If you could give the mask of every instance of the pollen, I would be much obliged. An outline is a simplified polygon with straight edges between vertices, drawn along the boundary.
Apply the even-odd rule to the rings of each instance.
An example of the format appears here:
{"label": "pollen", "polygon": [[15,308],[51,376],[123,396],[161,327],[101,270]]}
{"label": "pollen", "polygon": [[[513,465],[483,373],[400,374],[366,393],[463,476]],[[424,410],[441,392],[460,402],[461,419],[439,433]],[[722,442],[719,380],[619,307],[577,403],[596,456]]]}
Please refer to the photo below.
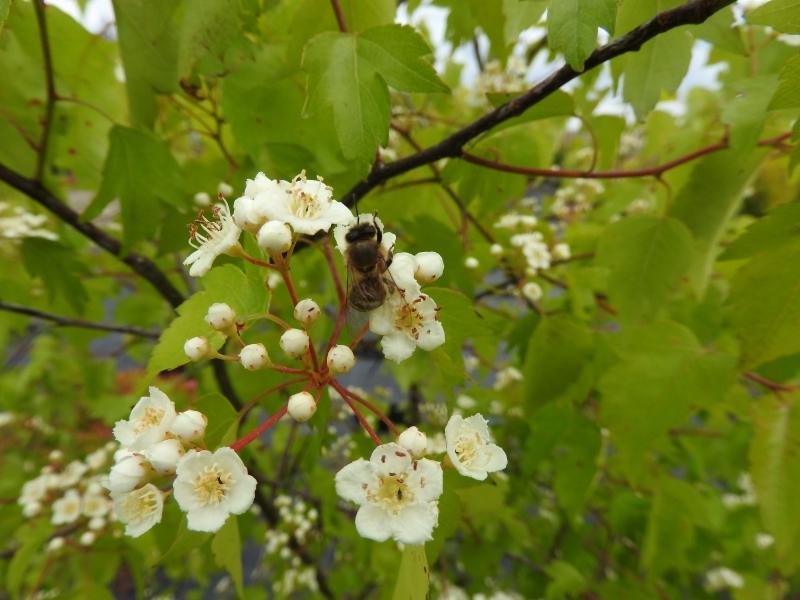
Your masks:
{"label": "pollen", "polygon": [[216,505],[225,499],[230,488],[232,476],[229,472],[220,468],[217,463],[205,467],[194,479],[193,486],[196,497],[203,506]]}

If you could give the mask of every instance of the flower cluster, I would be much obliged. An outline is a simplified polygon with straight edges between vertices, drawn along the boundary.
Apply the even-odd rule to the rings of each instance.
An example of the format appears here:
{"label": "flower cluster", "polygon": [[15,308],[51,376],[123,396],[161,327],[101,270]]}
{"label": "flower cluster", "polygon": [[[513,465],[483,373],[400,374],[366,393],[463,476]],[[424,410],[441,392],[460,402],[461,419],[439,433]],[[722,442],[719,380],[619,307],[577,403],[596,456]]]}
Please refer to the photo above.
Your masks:
{"label": "flower cluster", "polygon": [[213,452],[204,449],[203,439],[207,423],[207,417],[194,409],[177,413],[174,404],[159,388],[151,387],[148,395],[139,399],[127,420],[118,421],[113,429],[114,436],[121,446],[116,452],[106,485],[114,502],[115,515],[126,527],[125,534],[137,538],[161,521],[166,493],[162,490],[171,484],[174,496],[181,510],[187,513],[188,528],[197,531],[215,531],[222,527],[228,516],[245,512],[253,504],[256,482],[248,473],[238,454],[226,446]]}
{"label": "flower cluster", "polygon": [[278,495],[274,502],[280,518],[280,526],[268,529],[265,535],[265,547],[267,555],[279,558],[287,562],[288,566],[275,586],[278,593],[287,596],[301,589],[306,589],[311,592],[318,592],[315,570],[310,567],[303,567],[301,559],[292,549],[291,539],[301,546],[306,544],[310,539],[310,535],[318,520],[318,512],[301,499],[290,497],[286,495]]}
{"label": "flower cluster", "polygon": [[42,227],[47,221],[46,215],[30,213],[23,208],[18,206],[13,206],[7,202],[0,202],[0,239],[17,240],[34,237],[51,240],[58,240],[58,235],[54,232]]}
{"label": "flower cluster", "polygon": [[605,191],[605,186],[597,180],[585,179],[570,182],[560,187],[556,192],[551,208],[552,213],[558,218],[568,222],[574,221],[578,216],[587,212],[592,208],[594,199]]}
{"label": "flower cluster", "polygon": [[[107,466],[114,444],[93,451],[82,461],[74,460],[65,464],[63,452],[54,449],[49,456],[49,463],[42,468],[38,476],[26,482],[21,489],[18,502],[22,507],[23,515],[28,518],[47,516],[54,526],[70,526],[70,532],[83,545],[91,545],[98,535],[110,528],[110,516],[111,502],[102,484],[106,480],[102,470]],[[65,546],[67,533],[50,539],[48,550],[55,551]]]}
{"label": "flower cluster", "polygon": [[[443,475],[441,462],[422,457],[428,452],[427,437],[414,426],[399,434],[396,442],[380,445],[373,452],[369,460],[361,458],[345,466],[336,474],[336,489],[339,496],[360,505],[355,520],[357,531],[364,537],[378,541],[384,541],[391,538],[401,543],[417,545],[432,539],[432,533],[438,522],[438,500],[443,491]],[[445,429],[447,462],[461,474],[479,480],[485,480],[489,473],[503,470],[507,464],[506,452],[492,442],[487,422],[479,413],[466,419],[458,415],[452,416]]]}

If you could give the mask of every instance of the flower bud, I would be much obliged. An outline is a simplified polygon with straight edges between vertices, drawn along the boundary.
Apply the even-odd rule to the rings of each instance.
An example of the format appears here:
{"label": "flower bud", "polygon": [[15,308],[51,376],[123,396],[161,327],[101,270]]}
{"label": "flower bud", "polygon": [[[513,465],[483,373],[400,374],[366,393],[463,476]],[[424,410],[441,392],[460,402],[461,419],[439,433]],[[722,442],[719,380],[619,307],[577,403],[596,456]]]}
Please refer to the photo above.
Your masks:
{"label": "flower bud", "polygon": [[414,457],[418,458],[422,456],[426,453],[427,445],[427,436],[415,426],[412,426],[401,433],[398,437],[398,444],[410,452]]}
{"label": "flower bud", "polygon": [[355,357],[351,348],[346,345],[336,345],[328,351],[327,360],[327,365],[330,371],[337,374],[345,373],[351,370],[355,363]]}
{"label": "flower bud", "polygon": [[235,324],[236,316],[235,312],[227,303],[214,303],[209,308],[205,320],[212,328],[218,331],[224,331],[228,330]]}
{"label": "flower bud", "polygon": [[490,246],[490,254],[497,257],[502,255],[504,252],[503,246],[501,244],[495,243]]}
{"label": "flower bud", "polygon": [[269,356],[264,345],[260,343],[245,345],[239,353],[240,360],[243,367],[248,370],[256,370],[261,369],[270,364]]}
{"label": "flower bud", "polygon": [[217,189],[218,193],[224,196],[228,196],[232,195],[234,191],[232,187],[228,183],[224,182],[219,182]]}
{"label": "flower bud", "polygon": [[36,516],[42,511],[42,506],[40,502],[36,501],[31,501],[33,502],[28,502],[23,505],[22,513],[25,518],[31,518]]}
{"label": "flower bud", "polygon": [[564,243],[557,243],[552,249],[551,254],[553,258],[560,260],[565,260],[570,258],[571,254],[570,248],[568,244]]}
{"label": "flower bud", "polygon": [[478,260],[475,257],[469,256],[465,258],[464,262],[464,266],[468,269],[474,269],[478,268],[480,264]]}
{"label": "flower bud", "polygon": [[92,517],[88,523],[89,529],[94,530],[99,530],[104,528],[106,524],[106,520],[102,517]]}
{"label": "flower bud", "polygon": [[543,294],[542,288],[538,284],[534,282],[527,282],[522,288],[522,293],[524,297],[533,302],[540,300]]}
{"label": "flower bud", "polygon": [[307,352],[310,343],[308,335],[305,331],[298,329],[287,329],[282,335],[279,342],[282,349],[286,354],[294,358],[299,358]]}
{"label": "flower bud", "polygon": [[148,448],[145,454],[150,463],[155,470],[160,473],[174,473],[178,462],[185,452],[183,447],[179,440],[175,439],[167,439],[159,442]]}
{"label": "flower bud", "polygon": [[255,212],[255,203],[254,199],[248,196],[242,196],[234,201],[234,208],[232,217],[235,224],[241,229],[252,232],[256,232],[260,226],[262,221]]}
{"label": "flower bud", "polygon": [[122,493],[130,491],[136,488],[149,474],[151,470],[149,463],[144,457],[138,454],[133,454],[117,463],[111,468],[106,486],[111,493]]}
{"label": "flower bud", "polygon": [[294,309],[294,318],[303,324],[303,325],[308,326],[312,324],[317,320],[321,313],[321,309],[317,303],[311,299],[307,298],[299,301]]}
{"label": "flower bud", "polygon": [[281,275],[277,273],[273,272],[268,275],[266,282],[267,287],[270,291],[274,291],[276,289],[283,283],[283,279]]}
{"label": "flower bud", "polygon": [[91,531],[87,531],[82,534],[79,539],[80,544],[86,546],[90,546],[95,542],[96,538],[95,534]]}
{"label": "flower bud", "polygon": [[211,199],[209,194],[205,192],[199,192],[194,195],[193,199],[195,204],[201,207],[208,207],[211,203]]}
{"label": "flower bud", "polygon": [[313,397],[310,393],[304,391],[292,395],[289,399],[288,404],[288,413],[295,421],[302,422],[308,421],[312,417],[316,410],[316,403]]}
{"label": "flower bud", "polygon": [[441,255],[435,252],[420,252],[415,255],[416,263],[416,269],[414,275],[418,282],[423,283],[431,283],[441,277],[444,269],[444,264]]}
{"label": "flower bud", "polygon": [[271,255],[278,255],[289,250],[292,242],[292,232],[290,228],[287,224],[280,221],[268,221],[262,225],[257,234],[257,239],[259,246]]}
{"label": "flower bud", "polygon": [[211,349],[206,338],[198,336],[199,337],[194,337],[187,340],[184,345],[184,351],[187,357],[192,361],[200,361],[209,356]]}
{"label": "flower bud", "polygon": [[57,463],[63,461],[64,455],[62,451],[58,449],[54,449],[49,453],[48,458],[50,462]]}
{"label": "flower bud", "polygon": [[58,536],[51,539],[48,544],[46,548],[48,552],[54,552],[59,550],[65,546],[65,538]]}
{"label": "flower bud", "polygon": [[184,441],[191,442],[198,440],[203,437],[208,421],[207,417],[202,413],[196,410],[187,410],[177,414],[170,427],[169,432]]}

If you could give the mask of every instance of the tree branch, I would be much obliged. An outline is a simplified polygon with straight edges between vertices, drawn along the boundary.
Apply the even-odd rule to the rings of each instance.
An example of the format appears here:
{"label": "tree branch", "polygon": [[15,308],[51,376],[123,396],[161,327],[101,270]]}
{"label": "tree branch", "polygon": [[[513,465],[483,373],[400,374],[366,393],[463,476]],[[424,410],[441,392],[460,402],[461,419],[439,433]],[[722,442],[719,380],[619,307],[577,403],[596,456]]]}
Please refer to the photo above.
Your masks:
{"label": "tree branch", "polygon": [[73,327],[133,335],[153,339],[157,339],[161,332],[148,330],[139,327],[99,323],[76,318],[65,317],[58,315],[7,302],[0,301],[0,310],[22,314],[35,318],[53,322],[60,326],[69,327]]}
{"label": "tree branch", "polygon": [[[529,108],[537,104],[581,74],[568,65],[564,65],[533,87],[434,145],[414,154],[389,163],[377,165],[366,178],[354,186],[341,200],[349,207],[373,189],[391,178],[442,159],[462,156],[464,145],[503,122],[520,115]],[[734,0],[691,0],[685,4],[658,14],[650,20],[622,36],[596,49],[585,62],[584,73],[620,55],[637,50],[645,43],[658,35],[683,25],[701,23],[725,6],[732,4]]]}
{"label": "tree branch", "polygon": [[331,4],[335,14],[338,26],[341,32],[345,33],[349,32],[347,26],[341,6],[339,0],[331,0]]}
{"label": "tree branch", "polygon": [[38,153],[35,178],[38,182],[42,180],[46,162],[53,114],[57,96],[55,88],[51,53],[47,29],[44,0],[34,0],[34,7],[37,18],[46,84],[46,94],[45,113],[42,125],[42,130],[38,146]]}

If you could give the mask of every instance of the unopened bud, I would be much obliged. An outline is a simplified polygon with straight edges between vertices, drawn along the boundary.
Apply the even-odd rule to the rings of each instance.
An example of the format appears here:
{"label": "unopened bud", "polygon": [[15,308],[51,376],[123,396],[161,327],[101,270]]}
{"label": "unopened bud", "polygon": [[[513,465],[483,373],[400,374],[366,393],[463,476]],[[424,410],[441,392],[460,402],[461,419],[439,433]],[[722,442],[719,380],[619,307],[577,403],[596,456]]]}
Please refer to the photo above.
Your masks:
{"label": "unopened bud", "polygon": [[288,413],[295,421],[302,422],[308,421],[312,417],[316,410],[316,403],[313,397],[310,393],[304,391],[292,395],[289,399],[288,404]]}
{"label": "unopened bud", "polygon": [[571,255],[571,251],[569,245],[565,243],[558,243],[552,248],[551,254],[554,258],[560,260],[564,260],[569,259]]}
{"label": "unopened bud", "polygon": [[467,269],[474,269],[478,268],[480,264],[479,261],[474,257],[470,256],[465,258],[464,265]]}
{"label": "unopened bud", "polygon": [[258,245],[271,255],[277,255],[282,253],[288,251],[292,243],[292,232],[290,228],[287,224],[280,221],[268,221],[262,225],[257,234]]}
{"label": "unopened bud", "polygon": [[490,246],[490,254],[497,257],[503,255],[504,251],[503,246],[497,243],[495,243]]}
{"label": "unopened bud", "polygon": [[199,192],[195,194],[193,199],[195,204],[201,207],[206,207],[210,205],[211,201],[210,195],[205,192]]}
{"label": "unopened bud", "polygon": [[355,357],[351,348],[346,345],[336,345],[328,351],[327,360],[327,365],[330,371],[337,374],[345,373],[351,370],[355,363]]}
{"label": "unopened bud", "polygon": [[205,320],[212,328],[218,331],[224,331],[228,330],[235,324],[236,316],[235,312],[227,303],[214,303],[209,308]]}
{"label": "unopened bud", "polygon": [[420,252],[415,255],[416,265],[415,277],[419,283],[430,283],[440,278],[443,273],[444,265],[442,257],[437,252]]}
{"label": "unopened bud", "polygon": [[523,296],[533,302],[540,300],[543,294],[542,288],[538,284],[534,282],[527,282],[522,288],[522,292]]}
{"label": "unopened bud", "polygon": [[308,326],[312,324],[317,320],[321,313],[321,310],[318,304],[312,299],[303,299],[298,302],[294,309],[294,318],[303,324],[303,325]]}
{"label": "unopened bud", "polygon": [[286,354],[294,358],[300,358],[307,352],[310,344],[308,335],[305,331],[298,329],[287,329],[282,335],[279,342],[281,347]]}
{"label": "unopened bud", "polygon": [[113,466],[110,471],[108,481],[106,487],[112,494],[127,492],[136,488],[148,476],[151,471],[148,461],[142,456],[138,454],[134,454],[124,458]]}
{"label": "unopened bud", "polygon": [[255,208],[255,203],[254,199],[248,196],[242,196],[234,201],[234,208],[232,217],[235,224],[241,229],[253,232],[258,231],[262,221],[256,213]]}
{"label": "unopened bud", "polygon": [[269,356],[264,345],[260,343],[245,345],[240,351],[239,355],[242,366],[248,370],[256,370],[261,369],[270,364]]}
{"label": "unopened bud", "polygon": [[95,542],[96,538],[95,534],[91,531],[87,531],[82,534],[79,539],[80,544],[86,546],[90,546]]}
{"label": "unopened bud", "polygon": [[211,349],[207,339],[204,337],[197,336],[199,337],[194,337],[187,340],[184,345],[184,352],[189,359],[196,362],[205,359],[210,355]]}
{"label": "unopened bud", "polygon": [[398,443],[412,454],[416,458],[423,456],[426,452],[427,446],[427,436],[415,426],[412,426],[401,433],[398,437]]}
{"label": "unopened bud", "polygon": [[195,410],[187,410],[177,414],[170,427],[170,432],[184,441],[191,442],[199,440],[204,435],[208,420],[204,414]]}
{"label": "unopened bud", "polygon": [[160,473],[174,473],[178,462],[185,452],[183,447],[179,440],[175,439],[165,439],[151,446],[145,453],[146,456],[153,468]]}
{"label": "unopened bud", "polygon": [[232,187],[228,183],[224,182],[219,182],[217,190],[219,194],[221,194],[224,196],[230,196],[234,191]]}

